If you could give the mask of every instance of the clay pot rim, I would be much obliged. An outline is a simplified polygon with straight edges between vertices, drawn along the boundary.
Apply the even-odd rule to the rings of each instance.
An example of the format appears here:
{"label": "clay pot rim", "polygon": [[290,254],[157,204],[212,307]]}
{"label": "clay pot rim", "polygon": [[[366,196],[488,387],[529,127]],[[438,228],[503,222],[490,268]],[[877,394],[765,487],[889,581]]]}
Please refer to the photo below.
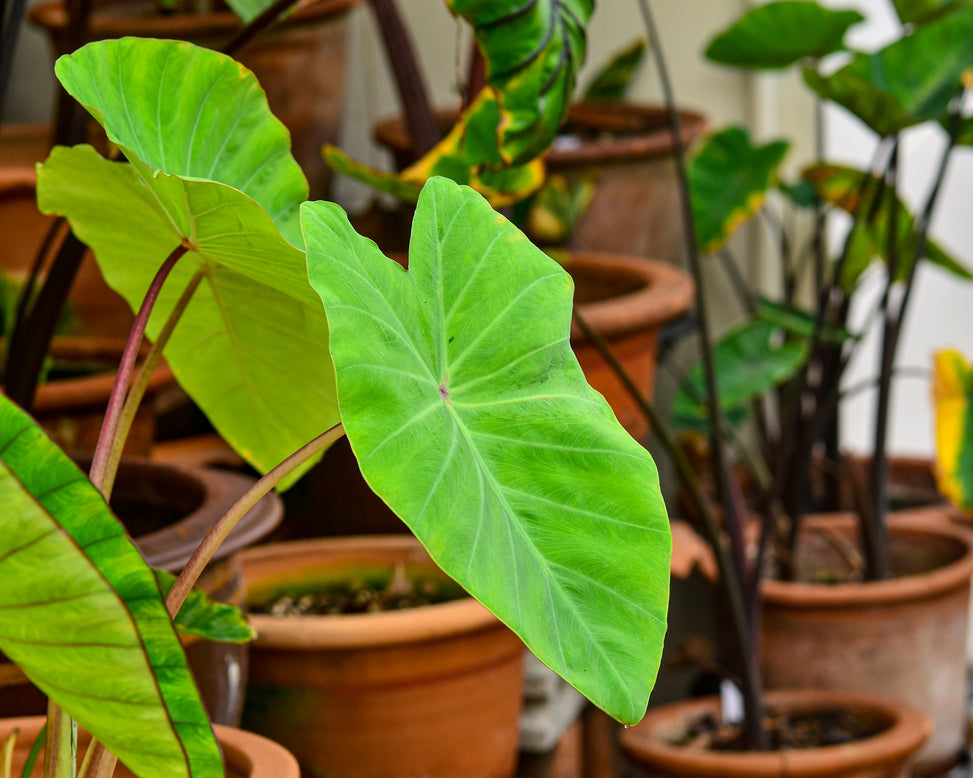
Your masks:
{"label": "clay pot rim", "polygon": [[[569,110],[568,122],[573,118],[592,124],[598,114],[632,115],[657,119],[663,126],[643,133],[587,140],[571,146],[559,145],[557,139],[544,156],[545,161],[553,167],[599,164],[604,162],[671,155],[673,148],[670,132],[665,122],[666,111],[663,107],[639,103],[614,102],[599,104],[573,103]],[[376,142],[399,154],[410,152],[412,146],[404,116],[400,114],[379,120],[373,127],[372,135]],[[677,110],[680,121],[680,138],[684,146],[688,146],[707,131],[708,123],[703,115],[690,110]],[[435,110],[436,118],[445,126],[452,126],[458,114],[457,108]]]}
{"label": "clay pot rim", "polygon": [[[199,482],[207,498],[205,513],[201,507],[171,525],[133,539],[151,566],[177,573],[185,566],[215,521],[228,511],[254,482],[253,478],[233,472],[194,466],[156,463],[148,461],[124,460],[118,477],[123,478],[126,472],[141,472],[143,478],[151,477],[152,472],[174,472]],[[279,524],[283,516],[283,502],[275,492],[269,492],[237,524],[213,555],[213,562],[224,559],[263,538]]]}
{"label": "clay pot rim", "polygon": [[[312,650],[354,648],[433,641],[460,633],[505,628],[500,621],[471,596],[458,600],[397,611],[363,614],[291,617],[277,617],[264,614],[249,614],[249,619],[257,634],[255,644],[262,647],[282,647]],[[248,565],[267,560],[287,560],[295,555],[312,557],[329,556],[335,552],[344,554],[377,552],[385,554],[418,554],[427,556],[418,541],[410,535],[368,535],[291,541],[254,547],[241,552],[240,558],[248,588],[255,581],[248,572]]]}
{"label": "clay pot rim", "polygon": [[[189,35],[228,34],[240,29],[241,23],[237,16],[230,10],[197,14],[187,13],[159,14],[144,17],[130,16],[119,17],[98,13],[97,9],[91,20],[91,39],[115,38],[133,35],[145,37],[181,37]],[[284,26],[293,26],[319,21],[344,14],[363,0],[318,0],[310,4],[300,7],[291,18],[284,22]],[[64,0],[49,0],[31,8],[28,13],[30,21],[53,35],[63,33],[67,27],[67,14]]]}
{"label": "clay pot rim", "polygon": [[732,775],[775,778],[785,775],[795,778],[812,778],[904,758],[919,748],[931,734],[932,726],[927,717],[917,709],[899,700],[866,694],[822,689],[770,690],[766,695],[767,704],[790,710],[809,710],[837,707],[860,715],[865,714],[891,723],[889,729],[865,739],[837,746],[762,753],[741,753],[706,751],[671,745],[652,735],[657,728],[674,719],[682,720],[709,711],[719,711],[720,700],[716,696],[678,702],[649,710],[642,722],[622,732],[621,741],[626,750],[645,764],[663,769],[686,771],[685,775],[714,777]]}
{"label": "clay pot rim", "polygon": [[[565,269],[569,272],[574,268],[625,276],[645,285],[634,291],[612,298],[580,304],[578,310],[586,322],[604,337],[617,336],[666,323],[686,311],[693,303],[694,283],[687,273],[664,261],[602,252],[570,250],[566,252]],[[576,323],[572,323],[571,338],[576,341],[587,340]]]}
{"label": "clay pot rim", "polygon": [[[34,404],[34,412],[41,413],[61,409],[69,411],[90,408],[105,409],[118,371],[112,371],[77,378],[54,381],[39,385]],[[102,357],[119,359],[124,349],[125,340],[120,338],[81,336],[59,336],[52,339],[51,352],[54,356],[80,353],[89,359]],[[158,364],[151,377],[147,391],[149,395],[165,386],[175,384],[175,378],[167,363],[163,360]]]}
{"label": "clay pot rim", "polygon": [[[252,778],[299,778],[300,772],[296,758],[280,744],[261,735],[241,729],[213,723],[213,729],[222,748],[226,764]],[[15,728],[19,728],[23,739],[27,742],[32,742],[46,721],[47,716],[26,716],[0,719],[0,728],[5,734]]]}
{"label": "clay pot rim", "polygon": [[[944,510],[941,524],[906,516],[889,520],[888,527],[890,533],[911,536],[913,543],[931,535],[948,538],[965,547],[965,553],[954,561],[934,570],[887,581],[876,581],[830,585],[765,579],[761,583],[761,596],[766,606],[771,607],[778,603],[786,607],[803,609],[849,607],[867,607],[878,604],[918,601],[939,596],[953,589],[968,588],[973,571],[973,536],[967,530],[948,524],[948,513]],[[837,514],[832,517],[807,517],[811,520],[827,521],[838,527],[852,528],[857,520],[852,514]]]}

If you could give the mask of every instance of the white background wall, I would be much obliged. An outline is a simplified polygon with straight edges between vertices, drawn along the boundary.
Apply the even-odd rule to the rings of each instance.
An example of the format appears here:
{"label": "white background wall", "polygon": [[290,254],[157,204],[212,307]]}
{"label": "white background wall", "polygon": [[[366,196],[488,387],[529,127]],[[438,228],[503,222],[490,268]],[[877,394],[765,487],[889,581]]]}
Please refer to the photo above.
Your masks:
{"label": "white background wall", "polygon": [[[899,367],[929,369],[933,350],[955,346],[973,358],[973,283],[964,283],[926,263],[919,271],[897,363]],[[973,149],[959,149],[951,161],[932,224],[931,235],[968,266],[973,264]],[[928,378],[903,377],[894,383],[890,436],[892,452],[928,454],[933,450],[933,427]],[[945,133],[937,127],[913,129],[905,134],[901,159],[902,196],[915,212],[924,203],[945,145]],[[835,161],[866,167],[877,142],[874,134],[841,108],[830,106],[826,109],[825,140],[827,155]],[[862,50],[874,50],[897,36],[897,20],[888,0],[829,0],[828,5],[858,8],[869,21],[855,28],[848,40],[851,45]],[[874,391],[854,396],[845,406],[842,421],[845,445],[858,450],[871,449]],[[848,374],[846,387],[868,381],[877,371],[880,340],[873,330]],[[876,277],[853,311],[854,320],[860,323],[876,301],[881,280]]]}

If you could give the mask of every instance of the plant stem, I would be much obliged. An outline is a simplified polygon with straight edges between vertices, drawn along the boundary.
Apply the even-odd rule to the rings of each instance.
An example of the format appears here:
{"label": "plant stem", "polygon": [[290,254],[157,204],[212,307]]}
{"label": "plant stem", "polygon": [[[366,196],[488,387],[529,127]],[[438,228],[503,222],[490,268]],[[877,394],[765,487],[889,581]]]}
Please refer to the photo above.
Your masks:
{"label": "plant stem", "polygon": [[76,750],[76,725],[66,712],[49,699],[48,704],[44,770],[44,777],[49,778],[74,778]]}
{"label": "plant stem", "polygon": [[297,4],[300,0],[277,0],[238,31],[221,49],[222,53],[233,57],[258,34],[272,26],[284,13]]}
{"label": "plant stem", "polygon": [[419,65],[413,44],[394,0],[368,0],[379,27],[392,69],[400,103],[416,155],[420,157],[434,147],[441,137],[438,124]]}
{"label": "plant stem", "polygon": [[205,275],[200,269],[194,275],[172,310],[144,360],[136,378],[126,397],[108,459],[102,491],[103,495],[110,495],[127,438],[143,397],[148,387],[154,372],[162,357],[164,349],[172,333],[195,292]]}
{"label": "plant stem", "polygon": [[166,598],[166,606],[171,617],[175,617],[189,592],[217,549],[240,520],[268,493],[288,475],[315,456],[329,447],[344,434],[343,425],[339,423],[312,440],[290,456],[257,481],[230,509],[207,534],[171,588]]}
{"label": "plant stem", "polygon": [[116,756],[105,746],[93,738],[89,745],[79,773],[79,778],[111,778],[118,761]]}
{"label": "plant stem", "polygon": [[[729,536],[734,564],[722,581],[728,596],[743,601],[747,569],[740,507],[733,498],[729,467],[725,454],[723,430],[724,423],[717,382],[706,306],[702,286],[702,272],[684,156],[675,101],[659,34],[652,15],[648,0],[638,0],[658,71],[667,109],[670,131],[677,168],[680,200],[690,271],[696,283],[696,307],[701,354],[708,397],[711,407],[710,443],[720,498],[724,507],[725,524]],[[761,684],[756,659],[756,612],[758,599],[743,602],[743,613],[731,612],[741,654],[738,659],[745,712],[745,729],[748,740],[754,749],[765,750],[767,743],[763,729]]]}
{"label": "plant stem", "polygon": [[89,475],[91,482],[104,495],[103,491],[106,480],[111,452],[118,433],[119,420],[139,349],[150,314],[164,282],[174,265],[191,247],[184,241],[170,253],[163,263],[146,292],[127,341],[112,390],[105,416],[96,446]]}

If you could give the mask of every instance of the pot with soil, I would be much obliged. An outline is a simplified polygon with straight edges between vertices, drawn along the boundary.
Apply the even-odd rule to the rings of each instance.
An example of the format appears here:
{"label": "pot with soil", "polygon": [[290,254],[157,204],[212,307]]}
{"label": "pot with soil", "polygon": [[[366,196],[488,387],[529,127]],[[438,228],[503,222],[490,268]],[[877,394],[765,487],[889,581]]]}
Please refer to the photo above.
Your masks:
{"label": "pot with soil", "polygon": [[[184,466],[166,466],[133,460],[122,463],[111,500],[112,509],[123,522],[149,565],[176,573],[184,567],[207,532],[246,490],[253,479],[239,474]],[[238,724],[243,706],[243,694],[248,664],[249,646],[184,639],[186,654],[211,719],[218,723]],[[283,514],[280,497],[270,492],[249,512],[229,535],[200,579],[198,587],[217,600],[243,606],[244,582],[238,551],[256,542],[276,527]],[[0,666],[0,717],[46,713],[46,699],[15,666],[4,659]]]}
{"label": "pot with soil", "polygon": [[940,523],[893,517],[889,522],[891,567],[894,579],[861,583],[856,534],[858,522],[851,516],[806,518],[797,546],[797,581],[763,580],[762,662],[765,681],[769,688],[813,687],[886,694],[903,700],[925,712],[934,723],[933,735],[916,759],[916,776],[936,776],[956,763],[967,742],[966,646],[973,554],[973,542],[966,531]]}
{"label": "pot with soil", "polygon": [[[297,757],[306,776],[373,778],[396,776],[440,776],[494,778],[513,775],[516,766],[524,648],[519,639],[439,570],[414,538],[406,536],[368,536],[292,542],[253,548],[242,554],[248,601],[257,638],[253,645],[243,726],[282,743]],[[381,599],[417,606],[383,611]],[[309,612],[313,615],[274,615],[253,611]]]}
{"label": "pot with soil", "polygon": [[628,755],[660,778],[817,778],[907,778],[910,761],[932,730],[929,721],[918,709],[900,701],[880,696],[808,689],[768,692],[768,725],[772,738],[782,745],[774,751],[742,751],[732,742],[740,727],[719,727],[720,703],[718,696],[685,701],[650,709],[643,721],[622,733],[621,743]]}
{"label": "pot with soil", "polygon": [[[679,202],[676,166],[666,112],[660,107],[623,103],[577,103],[572,106],[561,132],[544,158],[548,174],[561,176],[570,188],[586,177],[595,181],[594,195],[576,226],[568,245],[573,248],[657,258],[677,263],[684,253],[684,240]],[[374,138],[393,152],[397,169],[403,169],[416,160],[404,118],[396,117],[380,122],[374,129]],[[679,114],[680,138],[684,149],[702,136],[708,127],[705,118],[697,113],[682,110]],[[445,131],[455,120],[456,112],[442,112],[438,114]]]}
{"label": "pot with soil", "polygon": [[[227,778],[300,778],[300,772],[295,758],[278,744],[254,733],[217,724],[214,729],[223,752]],[[12,758],[13,775],[19,775],[32,744],[46,721],[44,716],[0,719],[0,743],[15,729],[19,730]],[[90,735],[79,728],[78,737],[78,752],[82,755],[90,741]],[[133,778],[133,774],[120,764],[113,774],[118,778]],[[40,778],[43,766],[43,754],[41,754],[31,775]]]}
{"label": "pot with soil", "polygon": [[[327,197],[330,173],[321,156],[321,148],[328,143],[336,143],[344,104],[344,97],[347,12],[361,0],[319,0],[296,9],[285,22],[253,39],[237,56],[239,61],[254,72],[266,92],[270,109],[291,132],[293,155],[307,175],[311,188],[311,199]],[[160,13],[156,5],[148,0],[115,0],[98,4],[91,20],[89,39],[98,40],[129,36],[185,40],[207,48],[221,49],[241,27],[240,19],[226,7],[203,13]],[[50,38],[55,56],[70,53],[66,7],[62,0],[54,0],[33,7],[30,12],[31,21],[43,28]]]}

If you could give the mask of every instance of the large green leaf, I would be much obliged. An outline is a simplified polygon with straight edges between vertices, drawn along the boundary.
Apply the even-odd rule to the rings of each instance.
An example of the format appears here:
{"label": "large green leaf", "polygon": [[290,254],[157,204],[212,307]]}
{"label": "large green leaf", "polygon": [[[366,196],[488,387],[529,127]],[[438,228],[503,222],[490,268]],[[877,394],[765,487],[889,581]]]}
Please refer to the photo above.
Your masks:
{"label": "large green leaf", "polygon": [[744,14],[729,27],[718,34],[707,47],[705,56],[712,61],[728,65],[755,68],[784,68],[806,58],[821,58],[830,53],[844,49],[844,35],[850,27],[864,20],[863,16],[855,10],[831,10],[809,0],[780,0],[755,7]]}
{"label": "large green leaf", "polygon": [[840,104],[882,136],[891,135],[905,128],[925,121],[938,119],[945,114],[950,102],[959,92],[964,73],[973,65],[973,11],[961,11],[944,16],[873,54],[859,54],[841,69],[826,77],[811,69],[804,69],[805,82],[822,97]]}
{"label": "large green leaf", "polygon": [[374,244],[355,235],[342,211],[329,203],[309,203],[302,210],[310,276],[329,313],[343,423],[368,484],[401,516],[443,569],[514,630],[540,658],[600,706],[625,723],[642,717],[660,660],[668,592],[670,537],[656,469],[647,452],[623,431],[603,398],[588,386],[569,344],[572,279],[475,193],[444,179],[432,179],[421,194],[414,223],[408,271],[383,256]]}
{"label": "large green leaf", "polygon": [[[793,376],[804,363],[807,356],[806,342],[803,338],[779,340],[780,327],[771,321],[753,320],[734,328],[721,339],[714,348],[715,369],[721,407],[725,412],[737,411],[749,401]],[[709,419],[709,413],[705,400],[707,396],[702,363],[697,361],[674,398],[673,415],[686,427]]]}
{"label": "large green leaf", "polygon": [[761,206],[767,191],[776,174],[776,170],[787,151],[789,144],[785,141],[774,141],[761,146],[754,146],[746,130],[739,127],[730,127],[708,137],[690,161],[687,172],[691,190],[692,206],[698,243],[705,252],[713,252],[720,248],[739,226],[750,218]]}
{"label": "large green leaf", "polygon": [[184,776],[222,776],[220,752],[152,572],[92,484],[25,413],[0,394],[0,581],[0,648],[38,686],[142,778]]}
{"label": "large green leaf", "polygon": [[[841,208],[851,215],[863,214],[852,240],[840,281],[841,287],[848,291],[853,290],[861,274],[877,259],[888,264],[888,232],[893,199],[897,210],[897,246],[899,262],[896,278],[901,280],[908,276],[918,248],[914,217],[903,202],[886,189],[881,203],[876,206],[875,201],[880,188],[878,179],[872,176],[867,180],[864,172],[848,167],[821,163],[806,169],[803,173],[804,178],[814,185],[820,199]],[[964,280],[973,280],[973,272],[960,260],[952,256],[933,240],[926,241],[924,257],[934,264]]]}
{"label": "large green leaf", "polygon": [[304,253],[282,237],[280,229],[301,245],[297,208],[308,192],[302,175],[290,155],[286,130],[273,118],[253,75],[223,55],[178,42],[124,39],[90,44],[76,54],[59,60],[58,71],[66,86],[105,125],[110,138],[123,148],[132,165],[108,162],[88,147],[55,150],[38,172],[38,199],[41,211],[66,215],[78,237],[93,248],[105,280],[136,309],[164,258],[182,242],[191,247],[168,279],[147,328],[154,339],[192,276],[200,271],[205,277],[164,352],[180,383],[213,421],[220,434],[262,473],[338,420],[332,365],[327,350],[327,322],[319,300],[307,281]]}

